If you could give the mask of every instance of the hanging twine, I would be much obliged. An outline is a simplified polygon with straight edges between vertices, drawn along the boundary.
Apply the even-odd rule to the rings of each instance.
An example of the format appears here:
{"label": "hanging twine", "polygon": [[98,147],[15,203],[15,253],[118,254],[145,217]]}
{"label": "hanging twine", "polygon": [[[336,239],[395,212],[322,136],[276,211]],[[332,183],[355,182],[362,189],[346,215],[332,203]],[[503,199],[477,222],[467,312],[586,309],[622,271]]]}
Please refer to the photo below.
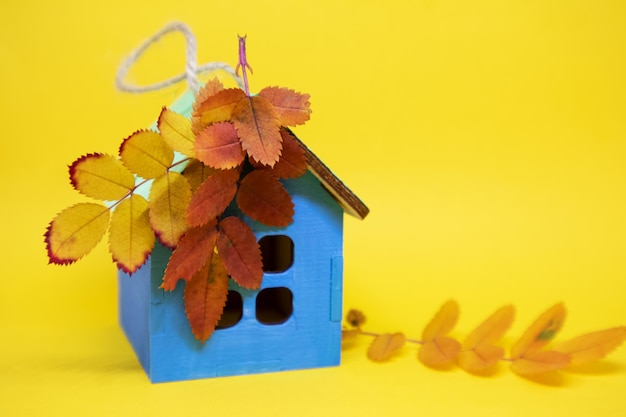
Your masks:
{"label": "hanging twine", "polygon": [[[194,93],[198,91],[198,81],[197,76],[201,73],[218,70],[223,70],[233,77],[237,83],[239,87],[243,89],[243,81],[236,74],[234,69],[228,64],[221,62],[213,62],[207,63],[197,66],[197,48],[196,39],[189,27],[182,23],[178,22],[174,22],[167,25],[143,42],[139,47],[132,51],[120,66],[116,74],[115,81],[116,88],[121,91],[131,93],[143,93],[163,89],[186,79],[188,87]],[[181,32],[185,38],[186,44],[186,59],[185,72],[162,81],[146,86],[140,86],[129,83],[125,81],[128,72],[146,50],[166,35],[173,32]]]}

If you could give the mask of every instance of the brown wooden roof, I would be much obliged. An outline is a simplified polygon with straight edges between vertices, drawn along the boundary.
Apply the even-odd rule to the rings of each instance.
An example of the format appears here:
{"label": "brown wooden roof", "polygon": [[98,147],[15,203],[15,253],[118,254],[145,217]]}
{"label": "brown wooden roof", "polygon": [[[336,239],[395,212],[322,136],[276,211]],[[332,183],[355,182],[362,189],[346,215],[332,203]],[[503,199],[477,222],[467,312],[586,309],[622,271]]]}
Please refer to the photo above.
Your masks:
{"label": "brown wooden roof", "polygon": [[345,212],[360,219],[364,219],[369,214],[369,208],[336,176],[333,173],[293,132],[290,132],[304,150],[309,170],[315,175],[324,187],[338,202]]}

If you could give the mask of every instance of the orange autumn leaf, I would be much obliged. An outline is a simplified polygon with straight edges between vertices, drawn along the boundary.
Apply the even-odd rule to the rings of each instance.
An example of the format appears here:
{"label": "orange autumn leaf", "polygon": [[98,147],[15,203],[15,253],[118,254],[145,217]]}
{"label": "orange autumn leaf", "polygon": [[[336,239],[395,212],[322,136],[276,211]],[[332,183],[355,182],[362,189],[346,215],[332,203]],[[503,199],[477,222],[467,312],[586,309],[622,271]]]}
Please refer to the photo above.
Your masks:
{"label": "orange autumn leaf", "polygon": [[64,210],[55,216],[49,225],[45,234],[45,240],[50,263],[61,264],[70,264],[81,258],[92,250],[105,234],[109,224],[110,212],[108,208],[101,204],[95,203],[79,203]]}
{"label": "orange autumn leaf", "polygon": [[456,359],[461,349],[461,344],[456,340],[446,335],[454,328],[459,316],[459,307],[457,302],[453,300],[448,300],[441,308],[427,325],[424,330],[422,336],[423,342],[418,351],[418,359],[426,365],[435,367],[447,364]]}
{"label": "orange autumn leaf", "polygon": [[93,198],[104,200],[119,200],[126,196],[134,187],[135,183],[135,179],[132,173],[124,166],[120,160],[110,155],[98,153],[94,153],[83,156],[75,161],[69,168],[70,178],[72,186],[81,193]]}
{"label": "orange autumn leaf", "polygon": [[239,171],[234,169],[216,171],[204,181],[196,191],[190,201],[187,208],[187,217],[188,221],[191,226],[200,226],[210,222],[223,213],[235,196],[237,189],[237,182],[239,178]]}
{"label": "orange autumn leaf", "polygon": [[282,154],[279,160],[273,167],[269,167],[251,160],[252,165],[258,169],[271,171],[272,174],[280,178],[296,178],[304,174],[308,168],[306,156],[304,150],[288,130],[282,128],[280,132],[283,142]]}
{"label": "orange autumn leaf", "polygon": [[584,334],[567,341],[558,343],[554,346],[554,350],[560,352],[568,354],[571,358],[571,365],[582,365],[603,358],[623,343],[626,338],[626,325]]}
{"label": "orange autumn leaf", "polygon": [[216,223],[215,221],[204,226],[190,228],[182,237],[178,245],[174,250],[169,260],[163,276],[163,281],[161,288],[169,291],[174,290],[179,279],[183,279],[188,283],[200,269],[211,260],[214,250],[217,236]]}
{"label": "orange autumn leaf", "polygon": [[257,221],[270,226],[282,227],[288,225],[293,221],[294,207],[291,197],[278,178],[274,176],[269,172],[261,170],[255,170],[251,172],[241,181],[236,200],[239,207],[246,215]]}
{"label": "orange autumn leaf", "polygon": [[554,351],[547,351],[533,350],[525,353],[523,357],[515,358],[509,368],[515,373],[521,376],[531,376],[558,370],[567,367],[570,363],[570,356],[565,353]]}
{"label": "orange autumn leaf", "polygon": [[233,124],[228,122],[219,122],[211,125],[199,132],[194,148],[198,159],[208,166],[218,169],[227,169],[235,167],[241,164],[244,160],[245,155]]}
{"label": "orange autumn leaf", "polygon": [[515,311],[514,306],[508,305],[499,309],[482,323],[473,331],[467,337],[462,345],[463,350],[460,353],[458,359],[459,366],[469,372],[479,372],[496,363],[504,357],[504,349],[498,346],[494,346],[501,338],[511,325],[514,319]]}
{"label": "orange autumn leaf", "polygon": [[200,123],[203,125],[201,130],[206,126],[213,123],[222,122],[231,120],[234,109],[239,102],[244,102],[246,97],[244,91],[238,88],[230,88],[218,91],[217,93],[206,98],[198,107],[196,111],[200,116]]}
{"label": "orange autumn leaf", "polygon": [[163,107],[161,112],[157,121],[157,126],[164,141],[171,149],[188,157],[195,157],[194,147],[195,139],[195,135],[192,129],[191,121],[182,115]]}
{"label": "orange autumn leaf", "polygon": [[267,87],[259,91],[258,95],[268,100],[273,105],[282,126],[294,126],[302,124],[309,120],[311,112],[309,99],[311,95],[295,92],[294,90],[282,87]]}
{"label": "orange autumn leaf", "polygon": [[514,359],[527,355],[525,353],[539,350],[550,341],[551,341],[561,328],[565,319],[566,313],[565,307],[562,303],[558,303],[540,315],[524,333],[520,339],[511,347],[511,357]]}
{"label": "orange autumn leaf", "polygon": [[113,259],[117,264],[118,268],[128,273],[134,273],[140,266],[144,264],[152,250],[155,242],[155,235],[151,228],[148,213],[148,203],[145,198],[134,194],[131,197],[124,200],[116,207],[111,216],[109,231],[109,248],[112,255]]}
{"label": "orange autumn leaf", "polygon": [[238,218],[231,216],[222,220],[219,224],[219,230],[216,245],[219,253],[228,272],[234,281],[246,289],[259,289],[263,276],[263,267],[261,254],[259,245],[253,232],[248,225]]}
{"label": "orange autumn leaf", "polygon": [[393,334],[389,333],[383,334],[376,336],[372,343],[370,345],[368,349],[367,355],[370,360],[378,362],[385,361],[391,358],[394,353],[404,346],[406,339],[405,334],[398,332]]}
{"label": "orange autumn leaf", "polygon": [[184,291],[184,299],[185,311],[193,333],[196,338],[204,343],[212,334],[222,314],[227,299],[228,291],[228,274],[225,270],[219,255],[215,254],[205,266],[199,270],[187,284]]}
{"label": "orange autumn leaf", "polygon": [[196,159],[191,159],[185,167],[182,173],[183,175],[188,181],[191,188],[192,192],[196,193],[195,192],[200,185],[211,175],[216,172],[216,170],[205,165]]}
{"label": "orange autumn leaf", "polygon": [[174,157],[173,151],[165,142],[162,136],[157,132],[146,130],[141,130],[134,133],[123,141],[120,147],[119,152],[120,158],[122,162],[130,171],[143,178],[148,179],[152,179],[165,174],[172,162]]}
{"label": "orange autumn leaf", "polygon": [[192,196],[191,189],[187,180],[182,174],[175,172],[170,172],[154,180],[149,195],[149,214],[151,226],[163,244],[169,248],[173,248],[177,245],[180,238],[186,231],[188,227],[186,211]]}
{"label": "orange autumn leaf", "polygon": [[280,133],[280,123],[274,107],[269,101],[262,97],[258,96],[246,97],[238,102],[232,110],[232,121],[238,134],[243,148],[251,158],[265,165],[274,166],[281,156],[282,146],[282,137]]}
{"label": "orange autumn leaf", "polygon": [[192,113],[191,118],[192,130],[194,134],[200,133],[198,132],[208,125],[201,122],[201,114],[199,111],[201,104],[210,97],[224,89],[223,83],[216,77],[204,83],[205,84],[198,92],[195,96],[195,99],[192,105]]}
{"label": "orange autumn leaf", "polygon": [[342,341],[345,341],[353,339],[360,334],[360,329],[356,328],[348,329],[343,328],[345,329],[342,329]]}

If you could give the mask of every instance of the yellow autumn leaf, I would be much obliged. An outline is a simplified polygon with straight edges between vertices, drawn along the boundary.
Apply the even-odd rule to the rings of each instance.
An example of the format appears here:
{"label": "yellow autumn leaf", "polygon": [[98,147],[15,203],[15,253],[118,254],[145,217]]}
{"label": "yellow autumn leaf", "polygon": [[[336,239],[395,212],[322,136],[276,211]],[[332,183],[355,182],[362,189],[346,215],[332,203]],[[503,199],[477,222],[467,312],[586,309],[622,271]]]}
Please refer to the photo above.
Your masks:
{"label": "yellow autumn leaf", "polygon": [[543,351],[534,350],[525,353],[523,357],[516,358],[510,366],[510,369],[515,373],[521,376],[531,376],[547,372],[558,370],[567,367],[570,363],[570,356],[565,353],[554,351]]}
{"label": "yellow autumn leaf", "polygon": [[425,365],[432,367],[437,367],[448,364],[456,359],[461,350],[461,344],[456,340],[452,338],[444,336],[441,336],[425,342],[420,347],[418,351],[418,359]]}
{"label": "yellow autumn leaf", "polygon": [[170,172],[154,180],[149,195],[149,210],[150,224],[162,243],[168,247],[172,248],[176,246],[180,238],[188,228],[188,224],[186,218],[186,210],[192,196],[191,188],[188,181],[182,174],[175,172]]}
{"label": "yellow autumn leaf", "polygon": [[367,355],[370,360],[378,362],[387,360],[398,350],[405,344],[406,339],[403,333],[392,333],[394,334],[388,333],[379,335],[375,337],[368,350]]}
{"label": "yellow autumn leaf", "polygon": [[163,107],[162,111],[158,119],[157,126],[165,142],[174,150],[188,157],[195,157],[194,145],[195,143],[195,136],[192,130],[192,125],[190,120],[182,115]]}
{"label": "yellow autumn leaf", "polygon": [[565,307],[562,303],[558,303],[547,310],[538,317],[525,332],[522,336],[511,348],[511,357],[514,359],[524,356],[529,352],[539,350],[551,340],[561,328],[565,319],[566,313]]}
{"label": "yellow autumn leaf", "polygon": [[429,323],[428,323],[423,332],[422,337],[424,341],[429,341],[433,340],[437,337],[445,335],[453,329],[458,319],[460,312],[458,303],[453,300],[449,300],[444,304]]}
{"label": "yellow autumn leaf", "polygon": [[361,332],[359,328],[353,328],[349,329],[343,328],[342,331],[342,341],[345,341],[350,340],[356,338],[360,333]]}
{"label": "yellow autumn leaf", "polygon": [[49,259],[51,263],[60,264],[70,264],[81,258],[92,250],[101,239],[106,232],[109,222],[110,213],[108,208],[101,204],[95,203],[79,203],[60,212],[52,221],[48,227],[45,237]]}
{"label": "yellow autumn leaf", "polygon": [[514,306],[508,305],[499,309],[482,323],[468,335],[462,345],[463,349],[459,355],[458,360],[459,366],[469,372],[479,372],[496,363],[504,356],[504,349],[493,344],[498,342],[511,325],[514,317],[515,311]]}
{"label": "yellow autumn leaf", "polygon": [[109,231],[109,248],[111,253],[119,268],[129,273],[135,272],[147,259],[155,243],[155,235],[151,228],[148,213],[148,203],[145,198],[138,195],[132,195],[131,197],[124,200],[116,207],[112,214]]}
{"label": "yellow autumn leaf", "polygon": [[626,326],[622,326],[584,334],[564,342],[559,343],[554,346],[554,351],[562,352],[570,355],[571,359],[571,365],[581,365],[604,358],[608,354],[622,344],[626,338]]}
{"label": "yellow autumn leaf", "polygon": [[132,173],[124,166],[120,160],[108,154],[95,153],[83,156],[74,162],[69,168],[71,182],[74,188],[80,192],[90,197],[102,200],[118,200],[126,196],[134,187],[135,183],[135,179]]}
{"label": "yellow autumn leaf", "polygon": [[143,178],[148,179],[152,179],[165,174],[172,163],[174,155],[173,151],[165,142],[163,138],[159,133],[148,130],[141,130],[134,133],[129,137],[124,140],[120,147],[120,157],[124,165],[134,173]]}

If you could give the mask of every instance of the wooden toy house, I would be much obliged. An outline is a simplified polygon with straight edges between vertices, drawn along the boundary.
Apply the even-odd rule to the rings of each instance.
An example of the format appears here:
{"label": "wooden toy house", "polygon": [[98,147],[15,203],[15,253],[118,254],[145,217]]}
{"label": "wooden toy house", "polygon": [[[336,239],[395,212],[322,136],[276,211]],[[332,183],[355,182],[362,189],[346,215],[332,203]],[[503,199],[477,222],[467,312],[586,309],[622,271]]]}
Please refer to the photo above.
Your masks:
{"label": "wooden toy house", "polygon": [[[217,329],[204,344],[195,339],[189,327],[183,304],[184,283],[180,282],[173,292],[165,292],[159,288],[171,251],[157,244],[146,264],[131,277],[122,272],[118,273],[120,322],[142,365],[152,382],[160,382],[339,365],[340,361],[343,275],[343,212],[361,219],[370,211],[305,145],[299,142],[306,153],[308,169],[303,176],[282,182],[293,198],[295,209],[294,222],[285,228],[268,227],[243,217],[253,230],[261,246],[264,274],[261,288],[253,291],[243,289],[231,280],[227,304]],[[192,95],[185,95],[171,109],[187,116],[191,113]]]}

